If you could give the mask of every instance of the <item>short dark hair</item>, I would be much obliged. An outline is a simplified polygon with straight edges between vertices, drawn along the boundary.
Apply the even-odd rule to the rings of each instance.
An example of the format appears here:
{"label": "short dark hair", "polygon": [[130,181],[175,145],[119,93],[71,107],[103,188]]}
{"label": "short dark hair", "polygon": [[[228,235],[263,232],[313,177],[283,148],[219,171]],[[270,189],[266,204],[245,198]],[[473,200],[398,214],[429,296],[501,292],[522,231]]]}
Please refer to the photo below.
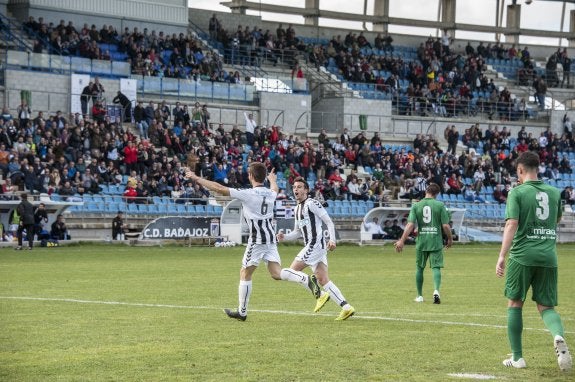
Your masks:
{"label": "short dark hair", "polygon": [[28,196],[29,195],[25,192],[20,195],[21,200],[27,200]]}
{"label": "short dark hair", "polygon": [[537,170],[539,166],[540,162],[539,157],[535,152],[530,151],[526,151],[522,153],[518,157],[517,161],[517,165],[522,165],[524,168],[532,170]]}
{"label": "short dark hair", "polygon": [[267,175],[267,170],[264,164],[260,162],[252,162],[249,167],[249,173],[251,173],[255,181],[259,183],[263,183],[264,182]]}
{"label": "short dark hair", "polygon": [[293,183],[299,182],[303,183],[305,189],[309,191],[309,185],[305,179],[301,176],[299,176],[294,179]]}
{"label": "short dark hair", "polygon": [[426,194],[427,193],[435,197],[435,196],[439,194],[440,190],[440,187],[435,183],[430,183],[426,190]]}

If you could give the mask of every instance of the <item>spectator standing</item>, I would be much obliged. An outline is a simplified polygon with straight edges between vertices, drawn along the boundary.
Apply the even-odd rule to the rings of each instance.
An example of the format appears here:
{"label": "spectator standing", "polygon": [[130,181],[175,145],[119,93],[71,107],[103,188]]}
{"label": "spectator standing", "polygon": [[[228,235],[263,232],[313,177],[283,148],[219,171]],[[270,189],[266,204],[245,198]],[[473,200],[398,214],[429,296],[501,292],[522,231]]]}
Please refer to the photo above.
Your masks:
{"label": "spectator standing", "polygon": [[118,211],[112,222],[112,240],[125,240],[124,224],[123,213],[122,211]]}
{"label": "spectator standing", "polygon": [[455,155],[456,153],[457,144],[459,140],[459,134],[456,128],[453,124],[447,134],[448,147],[447,151],[452,155]]}
{"label": "spectator standing", "polygon": [[45,204],[44,203],[40,203],[38,207],[36,209],[34,213],[34,232],[38,237],[39,240],[40,238],[40,233],[42,230],[43,225],[47,223],[48,221],[48,217],[47,212],[45,208]]}
{"label": "spectator standing", "polygon": [[20,129],[26,129],[26,128],[31,117],[31,110],[26,101],[22,100],[20,105],[17,108],[17,113],[20,125]]}
{"label": "spectator standing", "polygon": [[90,81],[88,85],[84,87],[80,96],[81,108],[82,115],[85,119],[86,118],[88,114],[88,105],[92,92],[93,82]]}
{"label": "spectator standing", "polygon": [[211,39],[216,40],[218,39],[218,35],[220,31],[221,27],[221,25],[218,19],[217,18],[215,12],[210,19],[208,28],[210,37]]}
{"label": "spectator standing", "polygon": [[92,98],[93,103],[96,103],[98,101],[102,101],[103,97],[103,94],[105,91],[104,87],[100,82],[98,77],[95,77],[91,90]]}
{"label": "spectator standing", "polygon": [[132,118],[132,106],[131,102],[126,95],[125,95],[120,91],[118,91],[116,97],[115,96],[112,102],[116,104],[120,104],[122,108],[122,113],[123,121],[126,122],[131,122]]}
{"label": "spectator standing", "polygon": [[245,123],[245,129],[247,144],[249,147],[253,146],[254,140],[254,132],[257,126],[257,124],[253,118],[253,114],[252,113],[248,114],[244,111]]}
{"label": "spectator standing", "polygon": [[145,109],[142,101],[139,101],[134,109],[134,118],[136,125],[140,134],[140,138],[144,140],[148,140],[148,132],[149,126],[145,118]]}
{"label": "spectator standing", "polygon": [[20,218],[17,233],[18,244],[16,250],[23,250],[23,233],[25,229],[28,241],[28,247],[25,248],[31,251],[33,247],[34,233],[34,208],[32,204],[28,201],[28,194],[23,192],[20,196],[21,200],[20,204],[17,207],[17,212]]}

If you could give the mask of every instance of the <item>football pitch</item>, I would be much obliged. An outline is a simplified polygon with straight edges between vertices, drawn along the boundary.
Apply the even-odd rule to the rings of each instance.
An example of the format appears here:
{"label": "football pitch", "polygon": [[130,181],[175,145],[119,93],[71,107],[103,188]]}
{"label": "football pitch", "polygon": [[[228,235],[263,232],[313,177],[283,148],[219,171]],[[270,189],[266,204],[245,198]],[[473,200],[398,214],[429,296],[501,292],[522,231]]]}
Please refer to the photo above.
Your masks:
{"label": "football pitch", "polygon": [[[425,270],[424,303],[415,303],[414,246],[407,246],[402,254],[395,254],[392,245],[363,247],[342,245],[329,255],[330,276],[356,310],[356,315],[345,321],[333,321],[341,309],[330,301],[320,313],[313,314],[314,300],[311,294],[297,284],[272,280],[263,264],[255,273],[248,320],[241,322],[227,318],[221,308],[236,308],[240,263],[244,247],[222,248],[192,247],[134,247],[101,244],[43,248],[27,251],[0,250],[0,381],[404,381],[433,381],[487,379],[513,381],[550,380],[573,381],[575,373],[563,373],[558,368],[551,338],[531,301],[524,307],[524,355],[528,369],[506,369],[501,363],[510,351],[506,335],[506,301],[502,294],[503,280],[494,276],[499,245],[457,245],[446,252],[440,306],[432,303],[433,288],[431,270]],[[568,345],[575,351],[575,245],[559,245],[559,312],[563,318]],[[300,246],[280,246],[283,265],[288,267]]]}

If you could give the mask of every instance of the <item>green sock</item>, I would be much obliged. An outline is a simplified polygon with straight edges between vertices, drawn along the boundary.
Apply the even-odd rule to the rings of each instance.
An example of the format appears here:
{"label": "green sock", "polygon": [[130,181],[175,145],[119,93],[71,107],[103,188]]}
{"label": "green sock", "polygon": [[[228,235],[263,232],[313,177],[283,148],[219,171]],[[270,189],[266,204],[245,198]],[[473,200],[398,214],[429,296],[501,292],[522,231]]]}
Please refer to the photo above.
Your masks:
{"label": "green sock", "polygon": [[508,337],[511,349],[513,353],[513,360],[516,361],[522,358],[522,333],[523,327],[522,312],[522,308],[514,307],[509,307],[507,311],[508,321],[507,327]]}
{"label": "green sock", "polygon": [[552,308],[545,310],[541,312],[541,316],[547,329],[549,330],[554,337],[557,335],[564,337],[564,331],[560,315]]}
{"label": "green sock", "polygon": [[424,269],[419,267],[417,267],[416,270],[416,284],[418,296],[422,296],[422,289],[424,277],[423,274]]}
{"label": "green sock", "polygon": [[432,268],[433,278],[434,282],[435,290],[439,291],[441,284],[441,269],[439,268]]}

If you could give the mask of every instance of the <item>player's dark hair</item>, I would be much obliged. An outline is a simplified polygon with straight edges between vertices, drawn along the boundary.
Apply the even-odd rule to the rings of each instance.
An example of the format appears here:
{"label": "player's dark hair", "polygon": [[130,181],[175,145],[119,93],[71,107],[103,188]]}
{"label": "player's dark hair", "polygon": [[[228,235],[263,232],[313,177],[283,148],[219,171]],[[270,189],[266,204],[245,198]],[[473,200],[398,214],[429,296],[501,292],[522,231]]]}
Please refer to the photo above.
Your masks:
{"label": "player's dark hair", "polygon": [[518,157],[517,161],[517,165],[521,165],[526,169],[533,170],[537,170],[539,166],[540,162],[538,154],[534,152],[530,151],[526,151],[522,153]]}
{"label": "player's dark hair", "polygon": [[305,179],[303,177],[299,176],[295,178],[293,182],[299,182],[303,183],[305,189],[309,191],[309,185]]}
{"label": "player's dark hair", "polygon": [[255,181],[259,183],[263,183],[265,181],[267,174],[267,170],[264,164],[260,162],[252,162],[249,167],[249,173],[251,173]]}
{"label": "player's dark hair", "polygon": [[427,193],[435,197],[435,196],[439,194],[440,190],[440,187],[435,183],[430,183],[426,190],[426,194]]}

